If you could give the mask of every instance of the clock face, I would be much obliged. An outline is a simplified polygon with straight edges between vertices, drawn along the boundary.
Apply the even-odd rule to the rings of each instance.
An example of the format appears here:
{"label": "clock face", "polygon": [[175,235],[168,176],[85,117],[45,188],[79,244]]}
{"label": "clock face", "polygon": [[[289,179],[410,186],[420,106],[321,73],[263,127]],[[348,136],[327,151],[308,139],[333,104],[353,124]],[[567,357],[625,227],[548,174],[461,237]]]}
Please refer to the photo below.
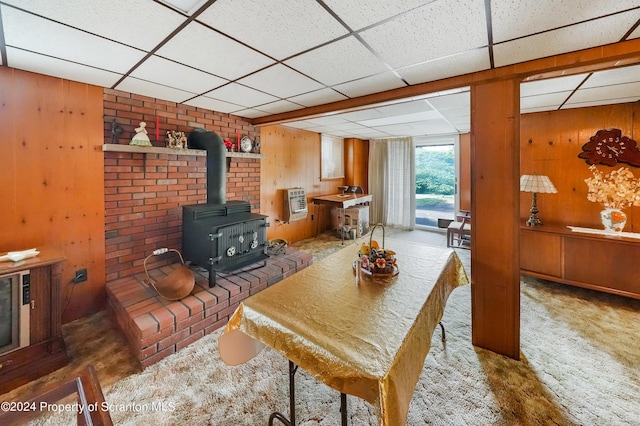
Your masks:
{"label": "clock face", "polygon": [[626,163],[635,166],[640,167],[640,152],[635,141],[623,135],[620,129],[608,129],[606,130],[599,130],[582,148],[583,152],[578,155],[579,158],[584,158],[589,165],[600,164],[614,166],[618,163]]}
{"label": "clock face", "polygon": [[240,148],[243,152],[247,153],[252,151],[253,144],[251,140],[248,136],[244,136],[240,141]]}

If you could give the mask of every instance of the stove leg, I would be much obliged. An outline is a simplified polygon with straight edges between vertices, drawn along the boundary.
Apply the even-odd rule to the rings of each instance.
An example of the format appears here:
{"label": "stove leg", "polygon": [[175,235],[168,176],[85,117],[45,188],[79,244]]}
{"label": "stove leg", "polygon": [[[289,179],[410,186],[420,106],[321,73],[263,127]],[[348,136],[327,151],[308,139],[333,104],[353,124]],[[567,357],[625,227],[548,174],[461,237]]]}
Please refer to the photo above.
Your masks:
{"label": "stove leg", "polygon": [[215,269],[212,268],[209,272],[209,288],[211,288],[215,287],[216,283],[216,273]]}

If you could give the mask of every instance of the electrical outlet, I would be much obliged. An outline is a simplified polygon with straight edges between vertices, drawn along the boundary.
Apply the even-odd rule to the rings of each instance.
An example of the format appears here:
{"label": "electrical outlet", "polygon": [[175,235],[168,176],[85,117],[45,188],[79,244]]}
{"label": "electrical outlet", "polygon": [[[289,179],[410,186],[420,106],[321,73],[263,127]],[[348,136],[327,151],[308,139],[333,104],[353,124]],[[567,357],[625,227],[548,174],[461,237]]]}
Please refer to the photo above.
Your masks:
{"label": "electrical outlet", "polygon": [[73,281],[75,284],[82,282],[87,281],[88,277],[87,276],[87,271],[86,267],[81,269],[75,271],[75,277]]}

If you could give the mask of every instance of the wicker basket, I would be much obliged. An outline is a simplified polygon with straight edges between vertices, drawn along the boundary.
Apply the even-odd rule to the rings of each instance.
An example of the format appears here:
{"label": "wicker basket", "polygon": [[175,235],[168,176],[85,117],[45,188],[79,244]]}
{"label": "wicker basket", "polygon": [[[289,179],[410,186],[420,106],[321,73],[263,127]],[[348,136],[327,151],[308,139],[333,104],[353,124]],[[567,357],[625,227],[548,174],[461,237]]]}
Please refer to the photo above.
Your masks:
{"label": "wicker basket", "polygon": [[[359,254],[362,274],[366,276],[379,277],[388,277],[397,275],[399,271],[396,261],[395,251],[385,248],[385,230],[383,224],[376,224],[371,230],[369,246],[363,245]],[[382,245],[380,245],[373,239],[373,235],[377,227],[381,227],[382,231]]]}

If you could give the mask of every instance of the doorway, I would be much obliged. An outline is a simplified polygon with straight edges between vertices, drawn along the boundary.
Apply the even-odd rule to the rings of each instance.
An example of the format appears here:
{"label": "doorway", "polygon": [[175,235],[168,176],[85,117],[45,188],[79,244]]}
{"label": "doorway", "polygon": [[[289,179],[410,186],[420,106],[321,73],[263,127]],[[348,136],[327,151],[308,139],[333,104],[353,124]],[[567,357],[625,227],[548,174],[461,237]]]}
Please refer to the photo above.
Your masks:
{"label": "doorway", "polygon": [[420,228],[432,230],[446,229],[450,222],[454,220],[458,204],[458,162],[457,135],[438,137],[436,138],[415,138],[415,204],[416,208],[415,223],[416,228]]}

